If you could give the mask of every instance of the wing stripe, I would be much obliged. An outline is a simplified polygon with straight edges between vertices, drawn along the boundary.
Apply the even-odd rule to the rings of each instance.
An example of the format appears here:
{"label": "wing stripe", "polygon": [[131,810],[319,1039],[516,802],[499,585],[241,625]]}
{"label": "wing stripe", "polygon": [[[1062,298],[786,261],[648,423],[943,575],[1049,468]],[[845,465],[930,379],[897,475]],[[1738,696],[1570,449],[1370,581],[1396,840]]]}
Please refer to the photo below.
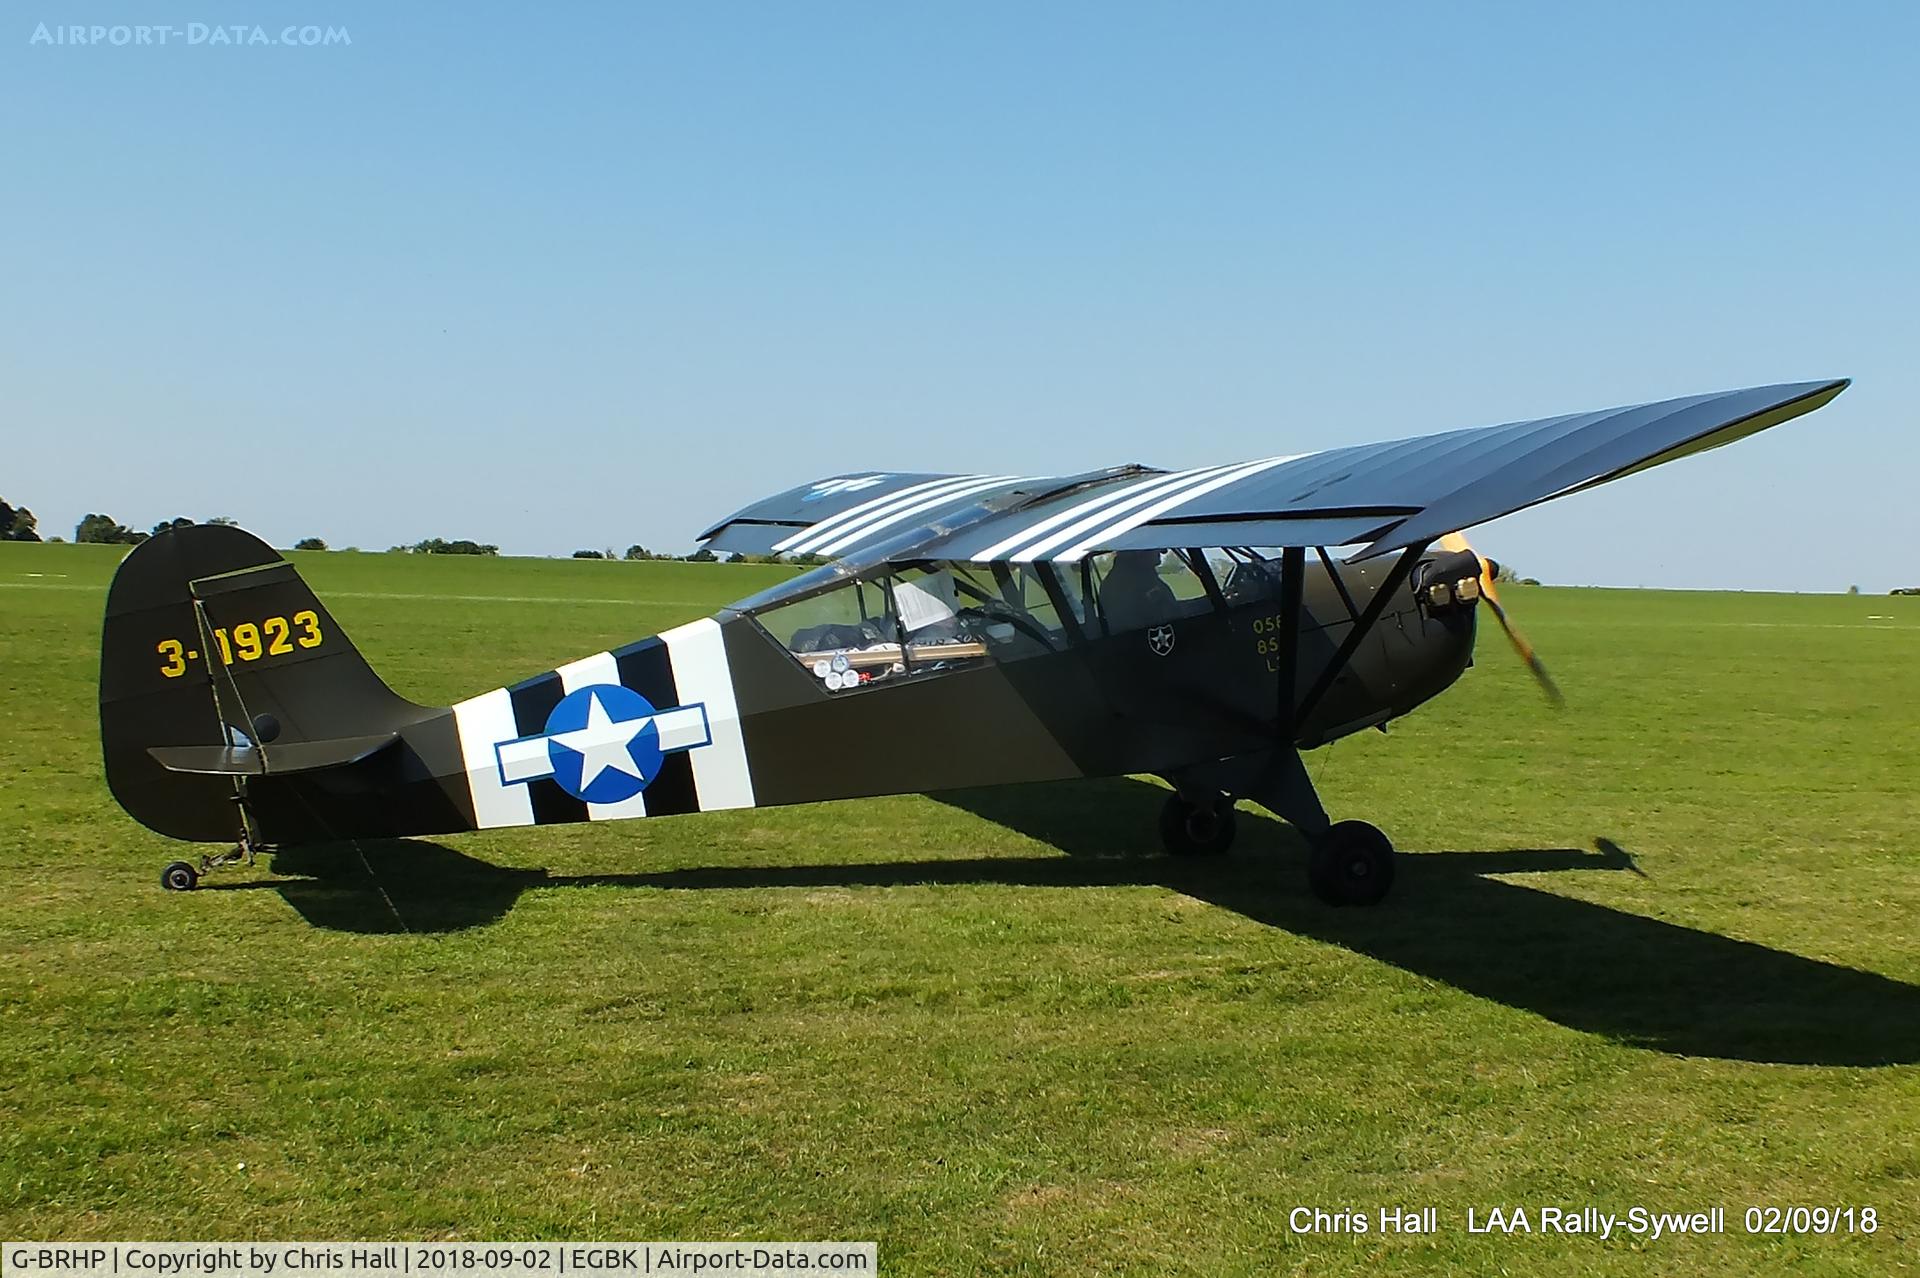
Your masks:
{"label": "wing stripe", "polygon": [[836,556],[855,543],[868,539],[875,532],[918,514],[982,493],[1028,481],[1035,477],[1006,475],[995,477],[932,497],[868,520],[863,526],[850,530],[841,530],[847,534],[817,548],[819,553]]}
{"label": "wing stripe", "polygon": [[783,552],[808,553],[806,546],[868,516],[891,508],[896,503],[904,502],[946,487],[958,486],[987,477],[979,474],[945,477],[927,481],[868,500],[818,522],[775,544],[774,551]]}
{"label": "wing stripe", "polygon": [[1108,521],[1117,513],[1127,511],[1168,494],[1182,491],[1220,474],[1238,468],[1234,466],[1217,466],[1179,473],[1171,479],[1157,484],[1143,485],[1109,499],[1090,502],[1069,513],[1075,515],[1095,511],[1026,545],[1007,557],[1015,561],[1030,561]]}
{"label": "wing stripe", "polygon": [[988,561],[1004,557],[1033,538],[1087,512],[1103,508],[1132,495],[1151,489],[1157,492],[1204,473],[1204,470],[1190,470],[1164,474],[1157,474],[1085,497],[1055,514],[1030,524],[1002,540],[966,556],[974,561]]}
{"label": "wing stripe", "polygon": [[1054,557],[1063,561],[1077,560],[1090,550],[1198,497],[1310,454],[1301,454],[1278,457],[1240,465],[1196,485],[1189,486],[1141,508],[1110,524]]}

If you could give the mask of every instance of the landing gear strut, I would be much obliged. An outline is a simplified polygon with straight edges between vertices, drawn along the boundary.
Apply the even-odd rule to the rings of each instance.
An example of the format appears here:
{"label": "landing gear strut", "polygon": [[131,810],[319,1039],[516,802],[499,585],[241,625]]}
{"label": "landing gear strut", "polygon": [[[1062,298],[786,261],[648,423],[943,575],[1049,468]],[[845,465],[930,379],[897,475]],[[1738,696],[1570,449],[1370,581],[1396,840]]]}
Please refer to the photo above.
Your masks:
{"label": "landing gear strut", "polygon": [[1232,799],[1226,796],[1198,799],[1191,799],[1177,792],[1168,797],[1159,821],[1160,834],[1167,851],[1175,856],[1188,857],[1221,855],[1228,851],[1235,837],[1237,821]]}
{"label": "landing gear strut", "polygon": [[242,781],[233,800],[239,817],[239,836],[235,846],[221,853],[202,856],[198,866],[186,861],[172,861],[163,870],[160,877],[161,886],[168,891],[185,892],[196,888],[201,877],[218,868],[242,862],[252,866],[260,852],[270,850],[258,837]]}
{"label": "landing gear strut", "polygon": [[1224,852],[1233,839],[1233,802],[1238,798],[1252,799],[1289,822],[1309,841],[1308,883],[1315,896],[1330,906],[1372,906],[1386,897],[1394,878],[1394,848],[1385,834],[1365,821],[1330,822],[1297,751],[1288,749],[1228,759],[1168,776],[1176,791],[1163,810],[1160,825],[1163,842],[1176,856]]}
{"label": "landing gear strut", "polygon": [[218,868],[242,862],[252,866],[262,846],[247,840],[221,853],[204,855],[197,866],[187,861],[173,861],[163,869],[160,880],[162,887],[170,891],[190,891],[196,888],[201,877]]}

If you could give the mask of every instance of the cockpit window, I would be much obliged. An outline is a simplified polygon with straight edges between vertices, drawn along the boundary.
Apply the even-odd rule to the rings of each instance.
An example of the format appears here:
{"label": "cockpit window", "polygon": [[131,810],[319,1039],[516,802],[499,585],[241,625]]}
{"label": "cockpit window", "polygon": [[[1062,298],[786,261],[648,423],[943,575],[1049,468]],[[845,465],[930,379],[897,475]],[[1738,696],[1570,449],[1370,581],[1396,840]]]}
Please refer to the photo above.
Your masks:
{"label": "cockpit window", "polygon": [[884,582],[846,581],[834,589],[793,600],[759,615],[762,623],[795,654],[863,646],[889,638],[893,630],[886,620],[889,611]]}
{"label": "cockpit window", "polygon": [[1205,570],[1204,560],[1197,567],[1184,551],[1137,550],[1102,553],[1082,561],[1082,582],[1090,588],[1102,633],[1117,633],[1145,628],[1207,611],[1211,606],[1206,582],[1199,572]]}
{"label": "cockpit window", "polygon": [[1209,549],[1206,554],[1227,606],[1234,608],[1264,602],[1278,596],[1281,576],[1280,563],[1256,550],[1238,547]]}
{"label": "cockpit window", "polygon": [[880,562],[857,567],[844,563],[809,574],[735,606],[748,613],[830,692],[839,693],[1058,651],[1083,640],[1145,629],[1214,609],[1223,578],[1256,593],[1267,566],[1249,551],[1144,551],[1105,552],[1067,563]]}
{"label": "cockpit window", "polygon": [[990,567],[931,561],[923,564],[892,565],[860,579],[845,579],[823,591],[795,599],[774,599],[752,613],[756,620],[831,692],[838,693],[1042,653],[1061,646],[1057,619],[1032,615],[1019,593],[1010,595]]}
{"label": "cockpit window", "polygon": [[[1048,566],[1025,563],[996,565],[995,571],[1001,578],[1001,591],[1007,602],[1043,631],[1056,646],[1066,641],[1070,634],[1068,622],[1061,617],[1063,606],[1075,625],[1085,625],[1086,611],[1076,588],[1074,574],[1059,572]],[[1058,595],[1049,589],[1049,577],[1042,574],[1048,574]]]}

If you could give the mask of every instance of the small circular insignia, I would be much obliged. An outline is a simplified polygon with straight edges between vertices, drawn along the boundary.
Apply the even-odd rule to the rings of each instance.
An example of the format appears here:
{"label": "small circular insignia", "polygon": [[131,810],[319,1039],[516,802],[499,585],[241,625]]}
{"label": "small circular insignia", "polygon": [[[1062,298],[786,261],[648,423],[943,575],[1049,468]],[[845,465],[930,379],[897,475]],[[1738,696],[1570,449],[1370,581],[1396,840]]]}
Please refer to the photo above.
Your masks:
{"label": "small circular insignia", "polygon": [[579,689],[563,698],[550,713],[545,728],[553,779],[568,793],[589,803],[617,803],[637,795],[657,776],[664,757],[654,716],[658,711],[644,696],[620,685],[601,684]]}

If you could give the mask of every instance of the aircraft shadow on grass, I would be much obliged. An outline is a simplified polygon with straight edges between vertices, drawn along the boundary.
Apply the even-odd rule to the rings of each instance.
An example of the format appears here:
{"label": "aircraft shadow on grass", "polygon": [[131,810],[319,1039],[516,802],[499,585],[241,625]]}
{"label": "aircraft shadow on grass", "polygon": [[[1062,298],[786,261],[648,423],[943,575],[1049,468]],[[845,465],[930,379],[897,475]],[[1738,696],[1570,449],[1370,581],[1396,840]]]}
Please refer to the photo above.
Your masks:
{"label": "aircraft shadow on grass", "polygon": [[1214,860],[1176,860],[1159,854],[1155,822],[1166,792],[1145,783],[1117,780],[1024,786],[932,796],[949,805],[1027,835],[1066,854],[778,867],[716,867],[611,875],[567,876],[496,866],[426,840],[392,840],[292,850],[273,857],[274,874],[309,876],[222,887],[273,887],[314,926],[358,932],[446,932],[500,920],[526,889],[609,886],[677,890],[991,884],[1070,888],[1154,884],[1546,1018],[1568,1027],[1668,1053],[1786,1064],[1874,1066],[1920,1061],[1920,988],[1883,976],[1487,877],[1514,872],[1637,871],[1629,855],[1604,838],[1593,853],[1574,849],[1431,852],[1400,858],[1395,892],[1383,906],[1365,910],[1328,908],[1307,894],[1299,837],[1280,821],[1243,808],[1236,853]]}

